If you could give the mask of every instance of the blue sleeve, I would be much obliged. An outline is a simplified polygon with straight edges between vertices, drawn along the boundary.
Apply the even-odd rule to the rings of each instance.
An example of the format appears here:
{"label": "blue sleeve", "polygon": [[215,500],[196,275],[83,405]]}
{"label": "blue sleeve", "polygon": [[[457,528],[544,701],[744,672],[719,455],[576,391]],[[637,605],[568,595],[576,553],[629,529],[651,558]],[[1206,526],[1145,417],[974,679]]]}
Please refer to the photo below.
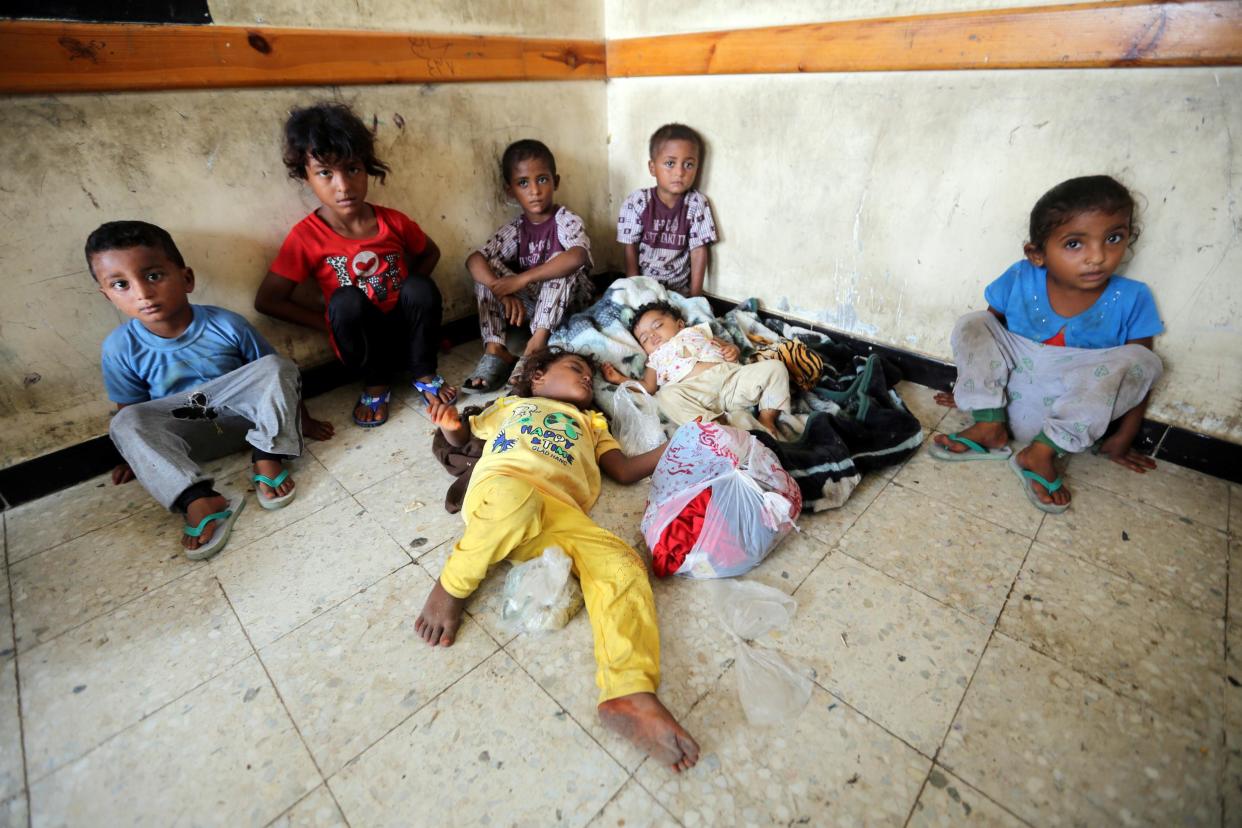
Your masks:
{"label": "blue sleeve", "polygon": [[109,341],[105,341],[101,356],[101,366],[104,385],[110,400],[116,403],[126,405],[144,402],[150,400],[149,385],[133,371]]}
{"label": "blue sleeve", "polygon": [[1147,285],[1138,282],[1134,303],[1126,322],[1126,330],[1125,341],[1129,341],[1157,335],[1164,331],[1164,325],[1160,318],[1151,292]]}
{"label": "blue sleeve", "polygon": [[1003,274],[987,286],[984,291],[985,299],[990,307],[994,308],[1007,316],[1009,299],[1018,280],[1018,274],[1024,261],[1019,261],[1006,270]]}
{"label": "blue sleeve", "polygon": [[271,345],[244,317],[234,312],[218,308],[212,308],[222,326],[228,333],[247,363],[253,362],[264,356],[276,353]]}

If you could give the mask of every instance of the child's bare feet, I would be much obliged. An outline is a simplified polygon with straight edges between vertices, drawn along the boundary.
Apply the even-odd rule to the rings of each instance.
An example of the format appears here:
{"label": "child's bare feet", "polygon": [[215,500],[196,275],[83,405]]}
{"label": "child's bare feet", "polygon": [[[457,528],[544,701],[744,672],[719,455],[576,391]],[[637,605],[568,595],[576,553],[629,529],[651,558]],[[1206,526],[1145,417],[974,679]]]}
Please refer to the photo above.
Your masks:
{"label": "child's bare feet", "polygon": [[[224,496],[217,495],[213,496],[198,498],[190,502],[186,508],[186,526],[196,527],[206,516],[229,509],[229,502]],[[183,547],[188,550],[194,550],[210,541],[221,521],[211,521],[203,529],[202,533],[197,537],[193,537],[183,534],[181,541]]]}
{"label": "child's bare feet", "polygon": [[781,412],[776,409],[768,409],[759,411],[757,418],[759,422],[773,437],[780,438],[778,427],[779,416]]}
{"label": "child's bare feet", "polygon": [[[288,476],[274,489],[268,485],[259,481],[255,481],[256,494],[260,497],[268,500],[288,494],[296,487],[292,476]],[[277,460],[264,459],[255,461],[253,466],[255,474],[274,480],[280,475],[283,469],[283,464]]]}
{"label": "child's bare feet", "polygon": [[1150,470],[1154,470],[1157,466],[1152,458],[1139,452],[1132,447],[1132,438],[1128,435],[1119,432],[1101,443],[1099,452],[1114,462],[1137,473],[1145,473]]}
{"label": "child's bare feet", "polygon": [[[1052,483],[1057,477],[1057,471],[1054,464],[1055,452],[1050,446],[1040,442],[1033,442],[1016,455],[1016,462],[1022,468],[1036,473]],[[1060,506],[1068,504],[1071,498],[1070,492],[1064,484],[1051,494],[1038,482],[1032,480],[1029,485],[1041,502]]]}
{"label": "child's bare feet", "polygon": [[598,706],[599,717],[605,726],[627,739],[656,760],[668,766],[676,773],[694,767],[699,757],[699,747],[695,741],[676,721],[654,693],[636,693],[605,701]]}
{"label": "child's bare feet", "polygon": [[454,642],[466,601],[455,597],[445,591],[438,578],[415,624],[415,629],[422,639],[430,645],[451,646]]}
{"label": "child's bare feet", "polygon": [[[961,437],[971,440],[988,449],[998,449],[1004,447],[1008,441],[1007,425],[1002,422],[978,422],[958,433]],[[934,443],[952,453],[964,453],[971,450],[966,444],[950,439],[947,435],[937,434],[934,438]]]}

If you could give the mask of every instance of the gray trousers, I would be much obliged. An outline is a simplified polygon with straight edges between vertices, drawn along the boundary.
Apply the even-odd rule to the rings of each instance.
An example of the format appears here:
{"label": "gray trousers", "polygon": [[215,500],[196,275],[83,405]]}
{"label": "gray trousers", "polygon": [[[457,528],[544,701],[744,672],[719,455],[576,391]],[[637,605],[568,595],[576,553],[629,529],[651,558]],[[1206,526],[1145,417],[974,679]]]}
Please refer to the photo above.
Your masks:
{"label": "gray trousers", "polygon": [[[147,491],[165,507],[171,509],[178,496],[193,484],[212,481],[197,464],[237,451],[247,444],[266,453],[298,457],[303,451],[300,417],[301,380],[296,364],[286,358],[271,354],[191,390],[123,408],[114,415],[109,430],[112,441]],[[176,408],[195,412],[188,399],[195,394],[203,394],[206,406],[217,411],[216,419],[177,417],[173,413]]]}
{"label": "gray trousers", "polygon": [[1160,358],[1145,346],[1129,344],[1111,348],[1089,349],[1045,345],[1013,334],[989,311],[969,313],[958,320],[952,333],[951,344],[958,373],[953,392],[958,409],[967,410],[1006,408],[1010,428],[1018,440],[1028,441],[1041,431],[1066,452],[1083,452],[1100,438],[1111,422],[1138,405],[1164,370]]}

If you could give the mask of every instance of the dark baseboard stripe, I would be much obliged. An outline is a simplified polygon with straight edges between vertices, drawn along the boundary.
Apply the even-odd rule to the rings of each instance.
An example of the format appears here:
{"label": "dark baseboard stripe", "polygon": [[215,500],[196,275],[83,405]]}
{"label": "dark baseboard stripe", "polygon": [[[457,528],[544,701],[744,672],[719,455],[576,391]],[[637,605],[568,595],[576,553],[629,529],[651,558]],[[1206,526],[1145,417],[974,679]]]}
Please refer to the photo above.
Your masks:
{"label": "dark baseboard stripe", "polygon": [[[10,508],[48,495],[108,471],[122,461],[109,437],[104,435],[0,470],[0,497],[5,505]],[[303,368],[302,373],[304,396],[309,399],[354,381],[353,375],[339,362],[335,360],[329,363]],[[478,320],[476,314],[442,324],[442,337],[452,346],[478,339]]]}
{"label": "dark baseboard stripe", "polygon": [[[8,507],[32,501],[105,472],[121,461],[108,436],[101,436],[31,460],[0,470],[0,496]],[[1144,420],[1136,447],[1156,458],[1237,483],[1242,483],[1242,445],[1150,420]],[[835,341],[884,356],[899,367],[907,380],[939,390],[950,390],[956,373],[953,365],[927,356],[860,339],[826,327],[763,310],[761,314],[779,319],[829,335]],[[303,369],[304,395],[310,399],[354,380],[338,361]],[[451,345],[462,344],[478,337],[477,316],[472,316],[444,324],[443,336]],[[709,296],[714,313],[720,315],[735,307],[737,303]],[[601,289],[611,279],[602,279]]]}
{"label": "dark baseboard stripe", "polygon": [[[1242,445],[1145,418],[1136,441],[1136,448],[1161,460],[1237,483],[1242,483]],[[823,326],[762,309],[760,315],[774,318],[828,335],[835,341],[878,354],[890,360],[899,367],[907,380],[939,390],[951,390],[957,372],[953,365],[928,356],[865,340]],[[736,307],[737,302],[709,296],[713,312],[720,315]]]}

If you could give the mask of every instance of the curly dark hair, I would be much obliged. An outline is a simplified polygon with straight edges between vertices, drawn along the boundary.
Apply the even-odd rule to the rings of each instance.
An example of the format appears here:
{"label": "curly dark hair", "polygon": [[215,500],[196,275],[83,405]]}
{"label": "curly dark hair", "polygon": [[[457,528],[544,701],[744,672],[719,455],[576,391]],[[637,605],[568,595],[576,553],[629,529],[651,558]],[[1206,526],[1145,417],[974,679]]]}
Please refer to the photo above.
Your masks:
{"label": "curly dark hair", "polygon": [[391,168],[376,156],[373,133],[348,105],[340,103],[321,102],[307,107],[293,109],[284,125],[283,161],[291,178],[306,180],[306,164],[309,156],[325,164],[338,163],[354,160],[362,164],[368,174],[383,183]]}
{"label": "curly dark hair", "polygon": [[656,301],[641,305],[635,311],[629,325],[629,331],[632,335],[638,323],[642,318],[646,314],[653,311],[660,311],[668,314],[675,319],[684,321],[684,317],[673,305],[666,301]]}
{"label": "curly dark hair", "polygon": [[696,147],[701,160],[704,153],[704,144],[701,135],[691,127],[680,123],[670,123],[662,126],[653,133],[649,140],[649,158],[655,160],[658,152],[666,142],[676,140],[680,140],[693,143]]}
{"label": "curly dark hair", "polygon": [[522,372],[514,375],[511,379],[512,390],[517,397],[528,397],[535,396],[531,387],[534,374],[545,371],[557,361],[573,357],[583,360],[594,374],[598,367],[596,361],[590,353],[580,353],[561,348],[557,346],[543,348],[526,356]]}
{"label": "curly dark hair", "polygon": [[556,163],[553,153],[543,142],[533,139],[523,139],[509,144],[505,149],[500,163],[502,178],[505,184],[511,183],[513,174],[517,164],[523,161],[540,160],[545,162],[553,176],[557,176]]}
{"label": "curly dark hair", "polygon": [[136,220],[123,220],[104,223],[97,228],[89,235],[85,245],[85,255],[92,277],[96,277],[93,270],[93,256],[106,251],[144,247],[159,249],[178,267],[185,267],[185,262],[183,257],[169,233],[158,225]]}
{"label": "curly dark hair", "polygon": [[1041,196],[1030,213],[1029,224],[1029,244],[1042,251],[1047,240],[1054,230],[1077,214],[1097,211],[1105,213],[1130,212],[1129,232],[1131,246],[1139,235],[1139,228],[1136,222],[1136,201],[1128,189],[1114,178],[1106,175],[1093,175],[1070,179],[1060,183]]}

